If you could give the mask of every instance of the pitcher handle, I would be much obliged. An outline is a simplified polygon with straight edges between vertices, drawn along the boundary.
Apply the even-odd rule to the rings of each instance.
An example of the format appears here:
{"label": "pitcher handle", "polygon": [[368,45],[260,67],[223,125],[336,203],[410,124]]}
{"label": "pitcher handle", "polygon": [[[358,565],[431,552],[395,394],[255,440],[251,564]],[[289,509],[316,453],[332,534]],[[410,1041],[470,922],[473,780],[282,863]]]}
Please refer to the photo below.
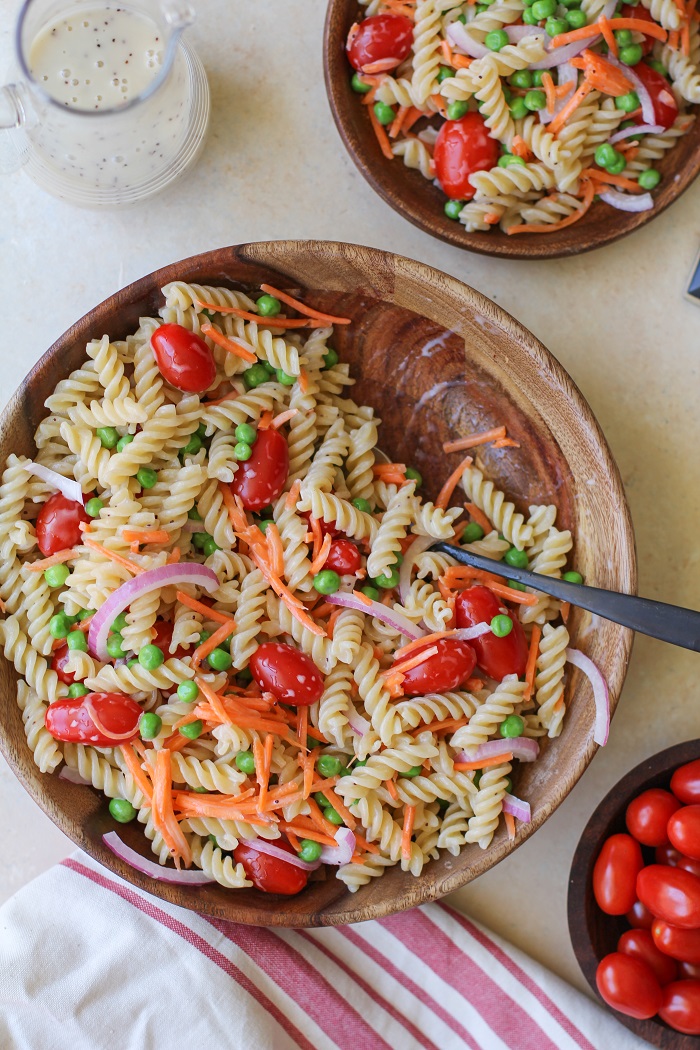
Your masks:
{"label": "pitcher handle", "polygon": [[11,84],[0,88],[0,173],[12,173],[27,163],[29,155],[28,144],[23,130],[35,121],[24,90],[21,85]]}

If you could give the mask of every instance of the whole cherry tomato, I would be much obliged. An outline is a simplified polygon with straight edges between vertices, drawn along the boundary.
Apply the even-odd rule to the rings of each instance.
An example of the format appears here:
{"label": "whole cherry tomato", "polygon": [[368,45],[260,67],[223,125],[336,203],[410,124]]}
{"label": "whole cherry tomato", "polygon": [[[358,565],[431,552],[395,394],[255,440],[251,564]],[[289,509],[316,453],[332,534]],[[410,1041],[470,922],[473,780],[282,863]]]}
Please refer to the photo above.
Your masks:
{"label": "whole cherry tomato", "polygon": [[453,200],[470,200],[477,191],[468,180],[472,173],[494,167],[497,163],[499,155],[499,142],[490,136],[483,117],[477,112],[469,112],[459,119],[444,122],[437,137],[434,149],[434,159],[437,178],[445,194]]}
{"label": "whole cherry tomato", "polygon": [[683,961],[678,963],[678,972],[679,978],[700,978],[700,965]]}
{"label": "whole cherry tomato", "polygon": [[680,854],[678,861],[676,866],[697,876],[700,876],[700,860],[696,859]]}
{"label": "whole cherry tomato", "polygon": [[700,878],[679,868],[657,865],[649,865],[641,870],[637,877],[637,896],[655,916],[684,929],[697,929],[700,925]]}
{"label": "whole cherry tomato", "polygon": [[[621,17],[628,18],[634,18],[639,21],[647,21],[653,24],[654,20],[649,11],[641,5],[623,4],[621,11]],[[647,55],[652,51],[654,43],[654,38],[650,36],[645,35],[641,45],[643,55]]]}
{"label": "whole cherry tomato", "polygon": [[641,959],[650,966],[662,986],[676,979],[678,970],[675,960],[659,950],[649,930],[632,929],[624,932],[618,942],[617,951],[635,958]]}
{"label": "whole cherry tomato", "polygon": [[81,531],[78,523],[91,521],[83,505],[75,501],[67,499],[62,493],[55,493],[44,504],[37,518],[36,525],[37,544],[42,554],[47,557],[60,551],[71,548],[81,541]]}
{"label": "whole cherry tomato", "polygon": [[[649,94],[653,104],[655,122],[665,128],[671,127],[678,115],[679,110],[668,80],[661,74],[642,61],[634,67],[634,71],[641,81]],[[632,118],[639,124],[646,123],[641,113]]]}
{"label": "whole cherry tomato", "polygon": [[700,759],[698,759],[679,767],[674,773],[671,779],[670,786],[672,792],[681,802],[688,805],[700,803]]}
{"label": "whole cherry tomato", "polygon": [[161,619],[157,619],[152,630],[155,632],[151,643],[161,649],[166,658],[181,659],[189,654],[190,650],[186,647],[182,646],[177,648],[174,653],[170,653],[169,649],[172,639],[174,625],[172,621]]}
{"label": "whole cherry tomato", "polygon": [[79,697],[57,700],[48,707],[45,718],[46,729],[55,739],[68,742],[89,744],[105,747],[113,747],[117,742],[121,743],[138,736],[138,722],[143,710],[132,698],[121,694],[94,692]]}
{"label": "whole cherry tomato", "polygon": [[307,655],[288,644],[268,642],[259,646],[250,659],[250,669],[253,676],[262,689],[271,693],[282,703],[295,706],[308,706],[320,699],[324,689],[324,679],[317,667]]}
{"label": "whole cherry tomato", "polygon": [[184,392],[204,392],[213,382],[217,373],[213,355],[207,344],[200,336],[178,324],[163,324],[152,333],[151,344],[159,370],[168,383]]}
{"label": "whole cherry tomato", "polygon": [[700,965],[700,929],[683,929],[672,925],[660,919],[655,919],[651,929],[651,934],[655,945],[663,953],[677,960]]}
{"label": "whole cherry tomato", "polygon": [[[455,689],[470,677],[476,664],[476,655],[471,645],[466,642],[449,639],[440,639],[433,643],[438,652],[419,665],[405,672],[402,688],[406,696],[415,696],[433,692],[443,692]],[[413,651],[412,656],[418,656],[423,649]],[[427,647],[432,647],[429,642]]]}
{"label": "whole cherry tomato", "polygon": [[662,989],[654,972],[648,964],[640,959],[617,952],[608,955],[599,963],[596,974],[596,984],[601,997],[610,1006],[624,1014],[640,1019],[652,1018],[658,1011],[662,1000]]}
{"label": "whole cherry tomato", "polygon": [[670,818],[679,807],[679,803],[670,792],[659,788],[653,788],[643,792],[628,805],[626,812],[626,825],[630,834],[642,844],[655,847],[665,845],[669,841],[667,827]]}
{"label": "whole cherry tomato", "polygon": [[361,72],[365,65],[385,59],[394,59],[398,64],[408,56],[413,43],[413,23],[406,16],[395,14],[382,14],[368,17],[350,31],[346,47],[348,58],[353,68]]}
{"label": "whole cherry tomato", "polygon": [[639,901],[636,901],[625,917],[630,926],[637,929],[651,929],[654,917],[647,907]]}
{"label": "whole cherry tomato", "polygon": [[683,855],[696,861],[700,860],[700,804],[695,804],[682,807],[672,814],[668,822],[668,836],[672,845],[676,847]]}
{"label": "whole cherry tomato", "polygon": [[60,681],[66,684],[72,684],[76,681],[75,674],[65,670],[65,666],[69,658],[70,650],[65,642],[53,651],[50,668],[55,671]]}
{"label": "whole cherry tomato", "polygon": [[[286,895],[295,895],[305,888],[308,878],[307,871],[280,859],[260,852],[253,847],[240,842],[233,853],[235,862],[243,865],[246,875],[258,889],[264,892]],[[277,847],[293,855],[292,847],[284,839],[279,839],[273,844]]]}
{"label": "whole cherry tomato", "polygon": [[[515,674],[520,678],[525,672],[528,654],[528,643],[519,620],[516,616],[512,615],[513,628],[507,636],[499,637],[492,633],[485,634],[469,641],[476,654],[478,666],[489,676],[500,682],[506,675]],[[478,585],[462,591],[458,596],[455,604],[456,622],[458,628],[467,628],[483,622],[490,623],[493,618],[503,612],[502,604],[494,594],[485,587]]]}
{"label": "whole cherry tomato", "polygon": [[324,565],[325,569],[333,570],[340,575],[355,575],[361,567],[361,553],[355,544],[348,540],[336,540],[331,545],[328,556]]}
{"label": "whole cherry tomato", "polygon": [[289,471],[289,451],[286,439],[277,429],[258,430],[256,439],[252,447],[252,455],[248,460],[240,462],[230,487],[234,494],[238,496],[247,510],[257,511],[268,505],[280,495],[283,490]]}
{"label": "whole cherry tomato", "polygon": [[607,915],[623,915],[635,907],[637,900],[636,883],[637,877],[643,866],[643,860],[640,845],[631,836],[623,834],[614,834],[606,840],[596,861],[593,872],[593,890],[595,899],[598,905]]}
{"label": "whole cherry tomato", "polygon": [[674,1029],[685,1034],[694,1035],[700,1034],[700,980],[684,979],[669,984],[663,990],[662,1002],[658,1012],[661,1019]]}
{"label": "whole cherry tomato", "polygon": [[672,845],[668,844],[656,848],[655,853],[655,860],[657,864],[667,865],[674,867],[679,866],[679,861],[681,854]]}

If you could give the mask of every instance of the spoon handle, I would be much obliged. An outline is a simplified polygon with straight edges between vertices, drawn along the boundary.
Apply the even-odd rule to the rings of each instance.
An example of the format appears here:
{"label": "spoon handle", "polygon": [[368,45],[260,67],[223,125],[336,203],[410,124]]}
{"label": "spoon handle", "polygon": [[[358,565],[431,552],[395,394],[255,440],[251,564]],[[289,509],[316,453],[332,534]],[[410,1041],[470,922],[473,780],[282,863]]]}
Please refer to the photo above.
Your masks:
{"label": "spoon handle", "polygon": [[442,541],[433,544],[430,549],[452,556],[457,562],[527,585],[541,592],[589,611],[639,632],[700,653],[700,612],[636,596],[570,582],[546,576],[474,554]]}

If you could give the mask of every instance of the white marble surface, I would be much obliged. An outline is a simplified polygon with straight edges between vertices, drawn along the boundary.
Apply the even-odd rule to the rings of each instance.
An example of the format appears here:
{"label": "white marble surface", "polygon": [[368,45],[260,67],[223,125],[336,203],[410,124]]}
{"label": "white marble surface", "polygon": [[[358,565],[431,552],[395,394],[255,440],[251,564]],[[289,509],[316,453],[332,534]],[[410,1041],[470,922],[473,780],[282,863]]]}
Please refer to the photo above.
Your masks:
{"label": "white marble surface", "polygon": [[[22,173],[0,179],[0,282],[5,302],[0,340],[0,400],[3,404],[47,346],[79,316],[121,286],[159,266],[206,249],[248,240],[309,237],[352,241],[395,251],[441,268],[493,298],[540,337],[579,384],[604,429],[623,476],[636,529],[642,594],[680,604],[699,605],[700,559],[696,530],[700,512],[700,416],[697,410],[700,309],[681,297],[700,242],[700,184],[651,225],[622,242],[576,259],[533,263],[500,261],[460,252],[418,231],[383,204],[357,172],[340,143],[324,94],[321,55],[324,0],[255,0],[254,4],[221,0],[199,0],[199,21],[190,34],[208,69],[213,97],[213,124],[205,155],[197,169],[165,197],[124,212],[84,213],[44,195]],[[573,956],[566,925],[566,892],[570,858],[588,814],[623,772],[661,747],[700,735],[700,709],[696,697],[700,657],[639,637],[609,741],[565,803],[537,835],[494,870],[455,895],[453,901],[583,989],[584,983]],[[29,798],[0,759],[0,901],[73,848]],[[17,3],[1,0],[0,69],[9,55],[11,26]]]}

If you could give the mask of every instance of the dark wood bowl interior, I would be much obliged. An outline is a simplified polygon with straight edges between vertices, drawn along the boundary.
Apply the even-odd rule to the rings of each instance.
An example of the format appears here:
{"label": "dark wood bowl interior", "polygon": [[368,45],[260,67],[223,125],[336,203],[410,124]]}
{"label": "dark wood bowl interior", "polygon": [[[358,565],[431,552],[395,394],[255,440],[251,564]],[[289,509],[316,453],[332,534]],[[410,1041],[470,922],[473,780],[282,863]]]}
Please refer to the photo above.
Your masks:
{"label": "dark wood bowl interior", "polygon": [[[576,958],[595,996],[605,1009],[609,1009],[597,992],[595,976],[598,963],[605,955],[615,951],[619,937],[629,926],[623,917],[609,916],[602,912],[594,900],[592,882],[594,864],[606,838],[613,834],[626,832],[625,811],[632,799],[649,788],[668,788],[672,774],[679,766],[700,757],[700,740],[696,739],[673,746],[646,759],[620,779],[597,807],[587,824],[576,849],[571,867],[567,906],[569,930]],[[658,1019],[640,1020],[610,1010],[620,1022],[653,1045],[668,1050],[697,1050],[699,1043],[698,1037],[685,1035],[674,1030]],[[643,850],[648,863],[653,860],[653,850]]]}
{"label": "dark wood bowl interior", "polygon": [[509,236],[496,227],[487,232],[468,233],[462,225],[444,215],[445,194],[418,172],[407,168],[399,157],[390,162],[381,153],[364,106],[350,85],[351,68],[345,54],[345,43],[350,26],[362,16],[363,8],[356,0],[329,0],[324,35],[324,65],[326,88],[334,120],[344,144],[358,169],[380,196],[405,218],[426,232],[456,246],[482,254],[517,259],[537,259],[576,255],[608,244],[648,223],[678,198],[700,172],[700,122],[696,120],[690,130],[657,165],[664,178],[653,194],[655,206],[652,211],[637,213],[622,212],[602,203],[595,203],[583,218],[569,227],[550,233]]}
{"label": "dark wood bowl interior", "polygon": [[[115,294],[76,323],[46,353],[11,400],[0,420],[0,453],[32,453],[32,433],[44,413],[43,402],[58,381],[83,359],[86,341],[107,332],[116,340],[135,330],[140,316],[155,313],[162,302],[161,287],[173,279],[246,288],[267,281],[284,289],[304,289],[318,306],[353,318],[353,324],[338,332],[337,349],[358,380],[354,396],[373,405],[383,420],[379,443],[392,457],[414,463],[423,474],[428,495],[434,497],[443,479],[459,461],[459,454],[445,458],[440,446],[450,436],[504,423],[522,448],[483,452],[490,472],[526,512],[529,503],[556,501],[564,527],[570,527],[576,539],[574,562],[590,584],[634,593],[636,568],[632,527],[619,475],[603,436],[585,400],[560,365],[522,325],[476,291],[427,266],[388,253],[352,245],[321,242],[271,242],[220,249],[165,267]],[[532,802],[533,822],[519,825],[514,843],[500,830],[487,852],[469,845],[457,859],[448,854],[429,864],[418,880],[396,868],[352,896],[335,877],[310,885],[300,897],[279,899],[250,890],[232,892],[215,885],[193,890],[151,881],[114,857],[102,844],[102,834],[113,826],[98,792],[38,773],[26,744],[15,696],[16,675],[10,663],[0,658],[0,748],[33,798],[69,837],[108,868],[142,888],[179,905],[239,922],[298,927],[353,922],[377,917],[442,896],[488,870],[537,830],[573,787],[595,752],[592,736],[594,706],[589,685],[575,670],[567,687],[568,713],[562,737],[547,743],[539,760],[518,770],[517,791]],[[632,642],[631,631],[604,622],[581,643],[609,680],[614,710],[624,678]],[[122,829],[129,844],[147,854],[147,844],[136,827]],[[575,646],[582,619],[574,610],[569,624]]]}

